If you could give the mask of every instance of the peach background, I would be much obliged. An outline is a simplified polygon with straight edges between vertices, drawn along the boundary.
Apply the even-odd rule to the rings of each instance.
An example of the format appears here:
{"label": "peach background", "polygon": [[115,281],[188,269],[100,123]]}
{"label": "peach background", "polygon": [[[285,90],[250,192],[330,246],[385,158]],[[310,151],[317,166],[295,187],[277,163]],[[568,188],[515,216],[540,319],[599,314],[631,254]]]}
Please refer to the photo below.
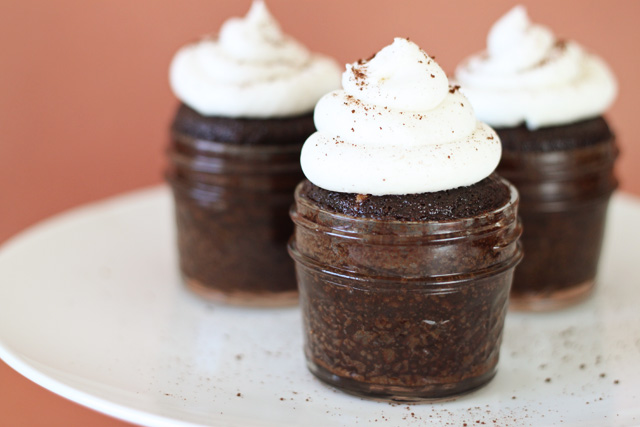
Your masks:
{"label": "peach background", "polygon": [[[181,44],[216,30],[227,16],[245,14],[250,1],[113,0],[100,2],[16,0],[1,2],[0,38],[0,243],[36,221],[68,208],[139,187],[161,183],[168,124],[176,104],[167,84],[167,67],[172,55]],[[429,2],[366,0],[295,1],[269,0],[269,7],[287,32],[315,50],[333,55],[342,63],[369,56],[397,36],[409,37],[431,53],[448,73],[465,55],[483,48],[486,33],[492,22],[515,3],[507,0],[487,2],[433,0]],[[622,90],[608,117],[616,132],[623,153],[617,168],[623,190],[640,196],[640,149],[633,136],[640,131],[634,111],[640,95],[637,77],[640,2],[541,0],[525,2],[533,19],[552,27],[559,36],[575,39],[602,56],[616,72]],[[71,403],[28,381],[0,362],[0,425],[78,425],[111,426],[126,424]]]}

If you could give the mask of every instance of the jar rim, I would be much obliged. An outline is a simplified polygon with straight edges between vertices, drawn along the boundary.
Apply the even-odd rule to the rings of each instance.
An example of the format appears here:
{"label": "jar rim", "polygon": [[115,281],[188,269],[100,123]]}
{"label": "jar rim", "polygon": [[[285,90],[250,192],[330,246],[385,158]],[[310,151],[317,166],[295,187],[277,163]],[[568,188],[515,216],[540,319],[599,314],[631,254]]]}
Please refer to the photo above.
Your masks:
{"label": "jar rim", "polygon": [[[362,218],[323,209],[308,199],[301,195],[301,190],[306,180],[298,184],[294,192],[295,202],[291,209],[290,214],[294,222],[298,225],[307,225],[317,229],[347,237],[356,238],[363,230],[372,235],[383,237],[389,235],[410,237],[417,237],[421,239],[436,240],[448,239],[473,235],[480,235],[506,226],[517,219],[517,207],[519,199],[519,193],[513,184],[503,178],[498,178],[508,187],[510,194],[509,200],[503,205],[493,210],[471,217],[440,221],[407,221],[371,218]],[[305,218],[305,213],[313,213],[315,222]]]}
{"label": "jar rim", "polygon": [[262,156],[272,154],[276,154],[299,153],[303,144],[302,143],[286,144],[262,145],[246,145],[213,141],[190,136],[174,130],[170,132],[173,140],[178,143],[198,151],[205,153],[246,156]]}
{"label": "jar rim", "polygon": [[[290,255],[297,265],[327,276],[358,282],[371,284],[372,280],[376,283],[375,290],[397,290],[399,281],[405,291],[422,291],[426,288],[432,288],[442,292],[450,291],[454,292],[459,286],[464,286],[470,282],[479,280],[498,275],[514,268],[523,259],[523,252],[521,242],[517,243],[515,251],[512,256],[500,262],[473,271],[461,273],[428,275],[422,276],[391,276],[373,275],[360,271],[341,268],[325,264],[299,252],[295,244],[295,240],[291,239],[287,246]],[[364,290],[370,290],[371,286],[360,288],[356,285],[347,285],[331,282],[335,285]]]}

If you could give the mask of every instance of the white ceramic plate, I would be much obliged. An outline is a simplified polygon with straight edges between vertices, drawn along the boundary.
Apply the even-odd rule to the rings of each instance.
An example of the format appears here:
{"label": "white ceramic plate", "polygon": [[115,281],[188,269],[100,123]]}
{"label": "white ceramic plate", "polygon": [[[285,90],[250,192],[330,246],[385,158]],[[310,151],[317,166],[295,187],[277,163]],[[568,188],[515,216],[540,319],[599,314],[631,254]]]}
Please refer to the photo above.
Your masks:
{"label": "white ceramic plate", "polygon": [[307,371],[302,357],[300,315],[297,309],[242,309],[218,306],[198,300],[182,289],[177,272],[170,195],[164,187],[131,194],[82,208],[47,221],[14,238],[0,250],[0,357],[18,372],[42,386],[73,401],[124,420],[145,425],[286,426],[371,425],[451,425],[552,425],[575,426],[640,425],[640,408],[640,201],[617,194],[611,207],[598,288],[593,298],[580,305],[554,314],[508,314],[498,374],[488,386],[452,401],[409,406],[363,400],[337,391],[320,383]]}

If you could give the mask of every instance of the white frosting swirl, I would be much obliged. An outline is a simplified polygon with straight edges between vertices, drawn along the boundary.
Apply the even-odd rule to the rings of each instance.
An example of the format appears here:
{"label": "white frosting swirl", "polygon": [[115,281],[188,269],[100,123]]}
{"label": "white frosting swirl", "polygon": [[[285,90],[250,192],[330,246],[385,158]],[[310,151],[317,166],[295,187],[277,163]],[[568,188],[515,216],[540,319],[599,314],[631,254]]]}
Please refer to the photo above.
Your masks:
{"label": "white frosting swirl", "polygon": [[344,90],[334,91],[322,97],[316,106],[314,118],[318,131],[309,137],[302,148],[301,163],[306,177],[317,186],[332,191],[378,195],[407,194],[439,191],[474,184],[491,174],[499,162],[501,151],[500,141],[493,130],[476,119],[470,104],[465,97],[454,88],[450,88],[445,74],[436,62],[414,43],[406,39],[396,38],[392,44],[384,48],[371,59],[348,65],[343,77]]}
{"label": "white frosting swirl", "polygon": [[212,116],[263,118],[291,116],[312,111],[315,104],[322,95],[339,87],[340,71],[336,62],[329,58],[318,54],[312,54],[297,41],[283,34],[278,24],[270,14],[262,1],[255,1],[245,18],[232,18],[224,23],[219,33],[218,39],[206,38],[197,43],[185,46],[175,54],[170,69],[170,83],[173,91],[180,100],[203,115]]}
{"label": "white frosting swirl", "polygon": [[513,127],[525,122],[530,129],[546,126],[566,124],[600,115],[610,106],[616,96],[617,88],[615,78],[605,63],[599,58],[586,52],[576,43],[557,40],[549,28],[531,23],[523,6],[516,6],[493,25],[487,37],[487,50],[463,61],[456,70],[456,77],[462,87],[462,91],[471,101],[479,119],[497,127]]}

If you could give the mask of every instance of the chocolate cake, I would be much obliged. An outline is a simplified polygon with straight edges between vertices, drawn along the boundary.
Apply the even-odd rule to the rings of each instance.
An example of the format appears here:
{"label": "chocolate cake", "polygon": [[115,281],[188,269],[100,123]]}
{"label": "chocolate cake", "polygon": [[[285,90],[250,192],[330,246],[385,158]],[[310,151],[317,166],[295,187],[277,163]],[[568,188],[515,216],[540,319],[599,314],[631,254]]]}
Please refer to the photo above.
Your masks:
{"label": "chocolate cake", "polygon": [[594,286],[609,198],[617,184],[613,171],[617,150],[613,134],[603,116],[615,100],[618,90],[615,76],[604,60],[574,40],[557,37],[549,27],[531,21],[524,6],[518,4],[495,22],[488,33],[486,49],[463,60],[456,69],[456,79],[471,102],[478,117],[496,130],[502,143],[503,153],[497,172],[516,185],[521,196],[520,213],[524,228],[522,240],[525,257],[515,272],[510,305],[518,309],[540,311],[561,308],[579,301],[589,295]]}
{"label": "chocolate cake", "polygon": [[[486,383],[495,375],[513,270],[522,255],[516,241],[521,231],[516,219],[514,190],[494,175],[476,184],[492,198],[492,203],[477,209],[478,215],[440,221],[405,221],[384,217],[356,216],[338,212],[327,204],[341,199],[337,207],[358,206],[358,195],[328,193],[305,180],[296,191],[296,209],[291,212],[297,229],[289,249],[297,265],[305,334],[305,351],[309,369],[322,380],[355,394],[404,401],[446,397],[476,388]],[[436,192],[422,197],[435,203],[436,213],[454,211],[451,200],[440,203]],[[420,211],[407,203],[394,205],[394,212],[405,218],[411,213]],[[388,196],[371,196],[382,209]],[[455,191],[467,195],[474,191],[470,187]]]}
{"label": "chocolate cake", "polygon": [[510,196],[508,188],[498,176],[494,174],[481,181],[469,186],[429,193],[423,193],[403,195],[391,195],[375,196],[336,192],[325,190],[306,181],[302,188],[302,194],[326,210],[356,217],[384,220],[407,221],[444,221],[472,217],[495,210],[502,206],[509,201]]}
{"label": "chocolate cake", "polygon": [[180,268],[186,286],[207,299],[245,306],[281,306],[297,304],[297,290],[293,266],[286,252],[286,243],[293,230],[287,211],[293,202],[293,190],[302,177],[299,161],[301,145],[315,130],[313,114],[314,105],[321,96],[339,86],[340,68],[334,60],[324,55],[308,51],[301,43],[283,32],[263,1],[254,1],[246,16],[229,18],[216,36],[208,36],[180,48],[173,57],[168,73],[172,90],[180,102],[171,127],[170,165],[167,176],[174,193]]}
{"label": "chocolate cake", "polygon": [[[259,304],[261,299],[275,299],[279,293],[295,300],[296,285],[293,265],[286,251],[286,244],[293,231],[293,226],[288,217],[288,211],[293,199],[290,190],[266,192],[246,190],[218,191],[214,188],[195,188],[170,176],[174,190],[176,219],[181,270],[186,282],[191,288],[209,299],[231,302],[244,300],[247,305]],[[289,185],[295,185],[300,176],[288,179]]]}
{"label": "chocolate cake", "polygon": [[305,351],[309,368],[316,376],[330,384],[355,394],[401,401],[441,398],[470,391],[486,383],[496,374],[512,271],[505,271],[493,277],[470,277],[454,286],[449,283],[409,282],[394,285],[374,279],[361,278],[358,286],[354,286],[348,277],[299,267],[298,273],[304,284],[301,288],[302,309],[304,313]]}
{"label": "chocolate cake", "polygon": [[302,143],[314,129],[312,114],[284,119],[266,120],[203,116],[182,104],[178,109],[172,128],[172,141],[169,153],[171,163],[167,177],[174,190],[176,219],[181,271],[188,286],[206,298],[247,305],[280,305],[285,299],[295,303],[297,289],[293,266],[286,250],[286,244],[293,231],[293,225],[288,217],[288,211],[293,201],[293,189],[303,177],[299,163],[299,151]]}
{"label": "chocolate cake", "polygon": [[521,230],[517,217],[518,194],[513,186],[493,173],[500,159],[501,147],[495,131],[477,120],[466,97],[452,85],[439,65],[412,41],[398,38],[371,58],[347,65],[343,78],[344,90],[328,93],[316,105],[314,118],[318,131],[308,138],[301,151],[301,164],[307,180],[297,186],[291,215],[296,229],[288,247],[296,265],[304,325],[305,351],[309,371],[328,384],[361,396],[402,401],[442,398],[470,391],[487,383],[495,374],[513,270],[522,255],[518,242]]}
{"label": "chocolate cake", "polygon": [[262,119],[234,118],[215,116],[203,116],[196,111],[184,104],[180,104],[173,121],[172,131],[189,136],[196,139],[241,145],[301,145],[308,136],[315,131],[312,112],[296,116],[284,118],[274,118],[267,120]]}
{"label": "chocolate cake", "polygon": [[571,124],[530,130],[524,127],[496,129],[504,144],[503,155],[497,171],[515,185],[520,193],[520,216],[525,227],[521,239],[526,256],[516,269],[512,288],[512,306],[519,309],[534,310],[545,310],[563,307],[587,297],[594,285],[603,240],[608,201],[617,184],[613,169],[618,152],[614,137],[603,117]]}
{"label": "chocolate cake", "polygon": [[521,152],[534,151],[543,152],[567,150],[584,147],[608,141],[613,135],[605,119],[602,116],[559,126],[552,126],[531,130],[523,124],[517,127],[503,128],[498,127],[494,128],[500,137],[504,150]]}

